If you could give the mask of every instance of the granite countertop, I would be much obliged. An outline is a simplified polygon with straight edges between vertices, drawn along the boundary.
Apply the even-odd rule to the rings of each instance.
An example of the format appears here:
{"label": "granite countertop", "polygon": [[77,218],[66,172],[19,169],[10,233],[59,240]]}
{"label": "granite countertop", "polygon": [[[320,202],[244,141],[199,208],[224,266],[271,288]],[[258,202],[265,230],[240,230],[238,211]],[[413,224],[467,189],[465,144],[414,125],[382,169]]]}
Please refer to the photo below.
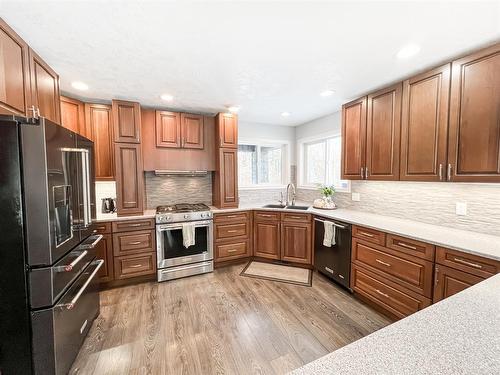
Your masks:
{"label": "granite countertop", "polygon": [[115,221],[138,220],[146,218],[154,218],[156,214],[156,210],[154,209],[149,209],[144,211],[142,215],[130,216],[119,216],[118,217],[116,213],[111,213],[105,214],[101,213],[97,213],[95,222],[104,222]]}
{"label": "granite countertop", "polygon": [[[286,212],[300,212],[311,213],[315,215],[375,229],[440,246],[486,257],[491,259],[500,260],[500,237],[491,235],[468,231],[414,221],[354,210],[345,209],[327,210],[318,209],[311,207],[307,210],[286,210]],[[267,203],[251,203],[242,205],[238,208],[228,209],[221,209],[213,208],[214,213],[232,212],[253,209],[274,211],[284,209],[268,208],[262,208]],[[312,205],[309,203],[301,202],[297,202],[296,205]]]}
{"label": "granite countertop", "polygon": [[500,273],[463,291],[333,352],[292,372],[293,375],[326,374],[398,374],[500,374]]}

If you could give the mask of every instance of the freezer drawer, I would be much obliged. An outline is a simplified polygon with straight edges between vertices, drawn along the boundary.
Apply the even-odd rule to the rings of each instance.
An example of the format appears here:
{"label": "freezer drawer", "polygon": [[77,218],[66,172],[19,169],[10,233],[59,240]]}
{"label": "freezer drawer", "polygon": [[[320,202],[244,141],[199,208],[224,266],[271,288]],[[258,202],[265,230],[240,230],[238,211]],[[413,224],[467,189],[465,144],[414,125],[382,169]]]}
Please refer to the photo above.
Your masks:
{"label": "freezer drawer", "polygon": [[[350,288],[350,274],[351,252],[351,225],[346,223],[324,219],[315,218],[315,226],[314,249],[315,253],[314,266],[317,271],[332,279],[346,288]],[[329,247],[323,245],[324,233],[324,224],[325,220],[334,223],[335,227],[335,240],[336,244]]]}
{"label": "freezer drawer", "polygon": [[32,342],[35,374],[67,374],[94,319],[99,315],[99,287],[97,274],[104,261],[100,260],[94,260],[60,299],[55,306],[51,308],[32,312],[32,327],[33,331]]}

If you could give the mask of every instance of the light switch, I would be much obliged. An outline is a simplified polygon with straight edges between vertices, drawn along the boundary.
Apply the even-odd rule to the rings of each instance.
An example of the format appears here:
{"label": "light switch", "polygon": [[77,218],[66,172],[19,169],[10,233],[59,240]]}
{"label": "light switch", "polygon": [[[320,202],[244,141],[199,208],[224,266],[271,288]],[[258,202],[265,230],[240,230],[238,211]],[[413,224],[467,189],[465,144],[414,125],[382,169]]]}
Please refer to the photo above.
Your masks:
{"label": "light switch", "polygon": [[360,193],[352,193],[352,201],[357,201],[358,203],[361,199],[360,198]]}
{"label": "light switch", "polygon": [[456,214],[462,216],[468,215],[467,214],[467,203],[465,202],[456,202]]}

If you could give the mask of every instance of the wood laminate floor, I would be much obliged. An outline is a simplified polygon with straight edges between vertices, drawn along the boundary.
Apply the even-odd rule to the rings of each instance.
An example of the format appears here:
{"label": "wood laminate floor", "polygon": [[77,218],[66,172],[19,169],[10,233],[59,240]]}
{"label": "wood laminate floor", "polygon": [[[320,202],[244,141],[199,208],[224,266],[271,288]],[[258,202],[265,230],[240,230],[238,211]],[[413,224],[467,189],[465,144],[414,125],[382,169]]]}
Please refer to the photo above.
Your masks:
{"label": "wood laminate floor", "polygon": [[244,264],[218,269],[213,273],[161,283],[146,283],[101,292],[101,313],[94,323],[70,373],[76,374],[283,374],[390,324],[390,320],[354,298],[319,274],[314,272],[312,288],[240,276]]}

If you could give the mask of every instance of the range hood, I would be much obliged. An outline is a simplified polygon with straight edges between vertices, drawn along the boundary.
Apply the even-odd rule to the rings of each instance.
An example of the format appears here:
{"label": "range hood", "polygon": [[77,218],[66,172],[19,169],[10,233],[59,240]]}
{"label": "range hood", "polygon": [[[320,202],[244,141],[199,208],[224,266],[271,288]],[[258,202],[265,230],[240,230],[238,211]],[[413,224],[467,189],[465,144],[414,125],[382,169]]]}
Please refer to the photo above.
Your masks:
{"label": "range hood", "polygon": [[209,171],[203,171],[197,170],[191,171],[169,170],[154,170],[154,174],[157,176],[175,176],[196,177],[202,177],[207,175]]}

